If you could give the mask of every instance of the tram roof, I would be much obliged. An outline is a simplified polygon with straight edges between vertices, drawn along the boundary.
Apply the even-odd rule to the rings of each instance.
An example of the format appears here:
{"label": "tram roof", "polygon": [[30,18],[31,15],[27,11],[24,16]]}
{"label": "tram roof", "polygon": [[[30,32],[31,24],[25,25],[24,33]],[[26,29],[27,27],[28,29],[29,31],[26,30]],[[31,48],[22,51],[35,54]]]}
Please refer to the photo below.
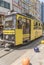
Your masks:
{"label": "tram roof", "polygon": [[30,18],[35,19],[35,17],[30,14],[25,13],[24,15],[24,13],[22,14],[15,12],[11,12],[10,14],[10,12],[6,15],[5,16],[17,15],[15,14],[17,14],[30,17]]}
{"label": "tram roof", "polygon": [[[15,15],[18,14],[24,16],[28,16],[29,18],[37,20],[36,17],[35,17],[30,14],[25,13],[23,14],[16,12],[10,12],[12,13],[9,12],[6,16],[5,14],[5,18],[7,16]],[[39,21],[39,20],[38,19],[38,21]]]}

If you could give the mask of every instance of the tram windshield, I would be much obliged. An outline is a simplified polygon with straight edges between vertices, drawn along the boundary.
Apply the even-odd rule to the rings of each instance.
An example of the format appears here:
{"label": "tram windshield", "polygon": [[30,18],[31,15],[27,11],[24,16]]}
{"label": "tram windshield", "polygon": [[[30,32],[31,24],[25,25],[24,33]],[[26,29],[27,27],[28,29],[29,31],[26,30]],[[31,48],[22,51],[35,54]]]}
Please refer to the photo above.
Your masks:
{"label": "tram windshield", "polygon": [[15,29],[16,22],[16,18],[15,15],[8,15],[7,17],[6,15],[4,26],[5,24],[4,29]]}

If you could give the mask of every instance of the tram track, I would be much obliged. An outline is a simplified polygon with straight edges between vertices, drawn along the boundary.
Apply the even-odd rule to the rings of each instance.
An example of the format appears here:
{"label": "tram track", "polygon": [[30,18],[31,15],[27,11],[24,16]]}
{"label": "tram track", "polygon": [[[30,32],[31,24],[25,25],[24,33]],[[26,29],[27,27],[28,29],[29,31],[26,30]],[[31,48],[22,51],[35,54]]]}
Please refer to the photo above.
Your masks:
{"label": "tram track", "polygon": [[5,49],[1,51],[0,54],[0,58],[1,58],[7,55],[13,51],[14,50],[6,51],[5,50]]}
{"label": "tram track", "polygon": [[5,48],[0,48],[0,52],[1,51]]}
{"label": "tram track", "polygon": [[4,47],[0,45],[0,50],[1,52],[4,48]]}
{"label": "tram track", "polygon": [[18,59],[20,57],[28,51],[26,50],[33,49],[34,49],[34,47],[38,46],[40,41],[43,39],[43,38],[44,37],[40,38],[32,42],[29,42],[31,43],[24,46],[20,46],[16,48],[13,49],[15,50],[13,50],[10,52],[9,52],[5,55],[0,58],[0,65],[11,65],[11,63],[12,63]]}
{"label": "tram track", "polygon": [[16,47],[12,49],[10,48],[11,49],[7,51],[6,48],[2,49],[0,52],[0,59],[5,56],[15,51],[16,48],[16,50],[20,47]]}
{"label": "tram track", "polygon": [[[29,47],[28,45],[24,46],[21,46],[20,48],[20,46],[16,48],[16,50],[19,49],[17,50],[26,49],[27,47],[31,48],[33,47],[33,48],[38,45],[40,44],[37,43],[36,45],[36,41],[37,42],[43,38],[44,37],[41,38],[36,40],[29,44]],[[8,50],[10,51],[5,51],[6,49],[5,48],[1,50],[0,53],[0,59],[5,56],[15,51],[15,48]],[[33,45],[33,43],[34,43],[34,44]]]}

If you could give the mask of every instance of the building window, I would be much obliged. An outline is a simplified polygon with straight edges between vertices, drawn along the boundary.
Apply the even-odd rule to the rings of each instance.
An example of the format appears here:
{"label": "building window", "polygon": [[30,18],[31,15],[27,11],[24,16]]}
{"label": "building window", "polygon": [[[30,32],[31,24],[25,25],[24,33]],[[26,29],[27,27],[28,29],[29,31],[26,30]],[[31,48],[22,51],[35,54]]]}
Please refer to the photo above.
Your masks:
{"label": "building window", "polygon": [[20,1],[18,0],[14,0],[12,1],[18,3]]}
{"label": "building window", "polygon": [[4,2],[1,0],[0,1],[0,6],[4,7]]}
{"label": "building window", "polygon": [[10,9],[10,3],[4,2],[4,6],[5,8]]}
{"label": "building window", "polygon": [[5,8],[10,9],[10,3],[6,2],[2,0],[0,0],[0,6]]}

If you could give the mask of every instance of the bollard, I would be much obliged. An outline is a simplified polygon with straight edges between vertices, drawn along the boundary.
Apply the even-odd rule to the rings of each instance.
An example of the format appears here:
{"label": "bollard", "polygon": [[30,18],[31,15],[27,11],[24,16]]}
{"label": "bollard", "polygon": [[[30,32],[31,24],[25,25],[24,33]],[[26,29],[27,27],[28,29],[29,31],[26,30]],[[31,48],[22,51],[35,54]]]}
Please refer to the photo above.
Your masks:
{"label": "bollard", "polygon": [[30,65],[30,61],[29,58],[26,58],[22,60],[22,65]]}
{"label": "bollard", "polygon": [[41,44],[44,44],[44,40],[43,41],[42,39]]}

